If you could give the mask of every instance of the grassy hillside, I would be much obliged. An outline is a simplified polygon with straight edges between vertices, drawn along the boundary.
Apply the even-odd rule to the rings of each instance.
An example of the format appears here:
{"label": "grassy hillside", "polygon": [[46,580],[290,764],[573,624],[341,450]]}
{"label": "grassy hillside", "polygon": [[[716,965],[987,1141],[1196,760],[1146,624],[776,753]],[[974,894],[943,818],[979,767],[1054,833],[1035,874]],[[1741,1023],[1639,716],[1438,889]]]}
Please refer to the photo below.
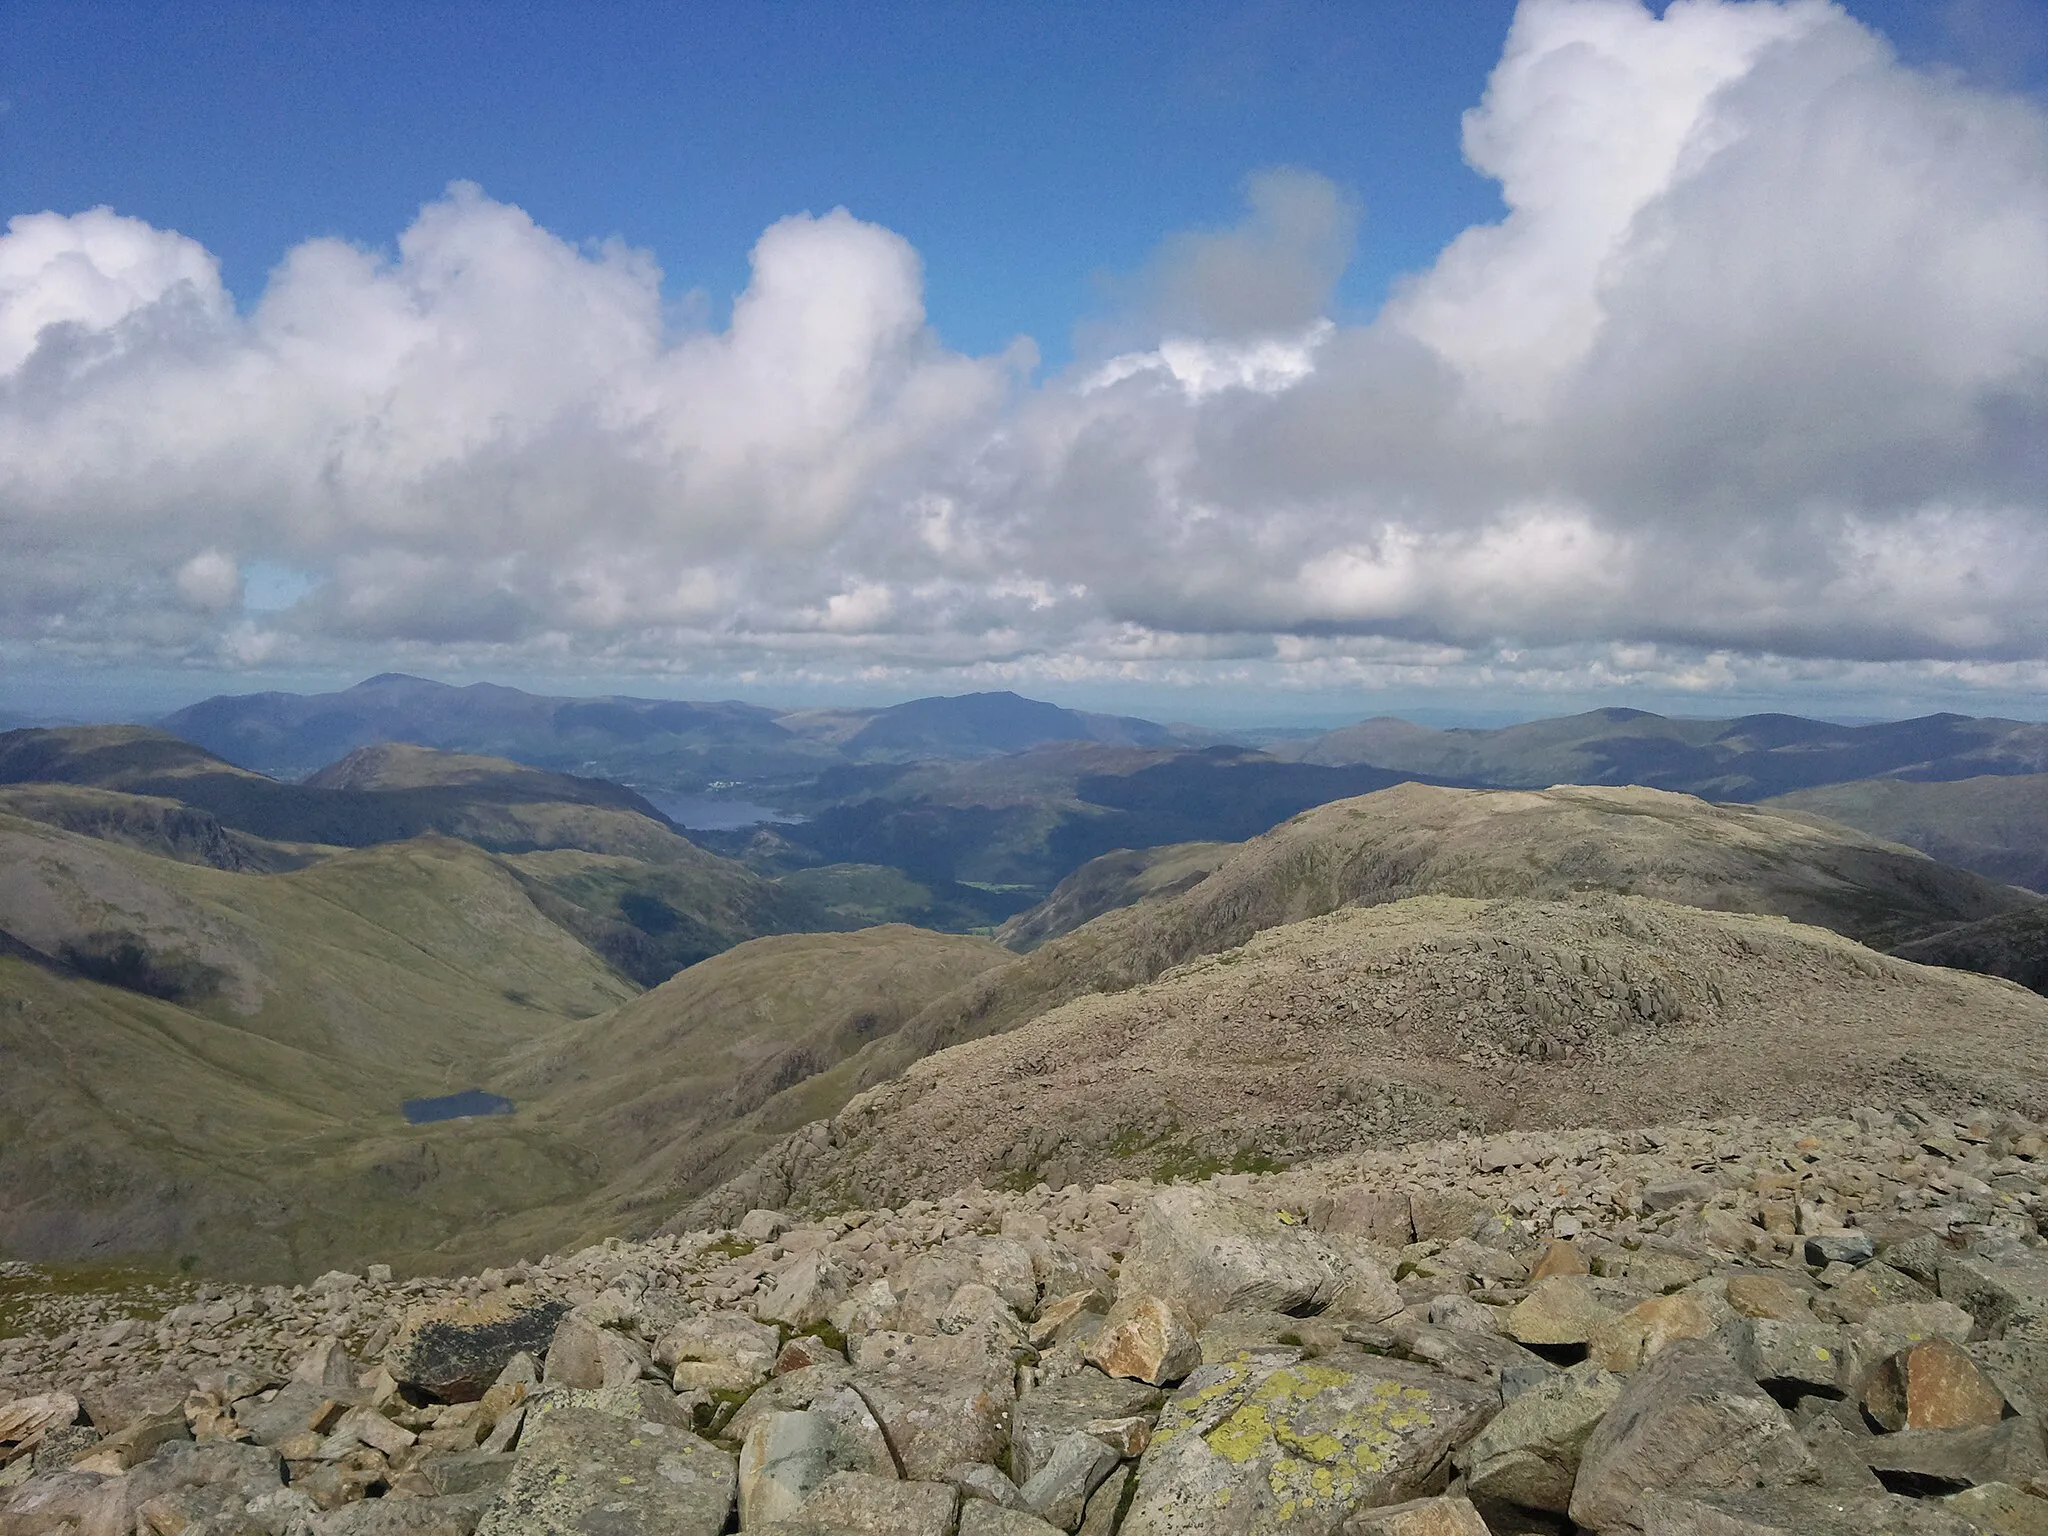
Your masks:
{"label": "grassy hillside", "polygon": [[2048,994],[2048,904],[1963,925],[1899,946],[1895,954],[1925,964],[1956,968],[2001,977],[2039,993]]}
{"label": "grassy hillside", "polygon": [[1044,902],[1009,920],[996,933],[997,940],[1019,952],[1028,952],[1108,912],[1145,902],[1167,899],[1194,887],[1237,851],[1238,845],[1230,842],[1190,842],[1138,850],[1117,850],[1092,860],[1061,882]]}
{"label": "grassy hillside", "polygon": [[545,913],[640,986],[655,985],[689,964],[757,935],[832,925],[814,900],[695,845],[633,791],[597,780],[539,770],[501,759],[439,752],[405,744],[365,747],[301,784],[285,784],[241,769],[163,733],[121,727],[19,732],[0,737],[0,805],[13,796],[24,815],[176,858],[197,854],[217,867],[275,869],[305,862],[321,844],[362,848],[440,834],[501,854]]}
{"label": "grassy hillside", "polygon": [[1773,806],[1817,814],[1876,836],[1915,848],[1939,860],[2003,881],[2048,893],[2048,773],[2005,776],[1983,776],[1944,782],[1873,779],[1806,790],[1765,803]]}
{"label": "grassy hillside", "polygon": [[605,1175],[604,1187],[571,1210],[545,1210],[507,1224],[507,1233],[600,1232],[655,1224],[685,1200],[741,1168],[776,1138],[845,1102],[845,1064],[864,1047],[893,1033],[930,1001],[1011,958],[991,942],[892,925],[848,933],[767,937],[725,952],[615,1010],[526,1048],[491,1086],[533,1108],[531,1123],[585,1149]]}
{"label": "grassy hillside", "polygon": [[572,1195],[595,1177],[583,1154],[519,1124],[408,1128],[400,1102],[474,1085],[516,1049],[627,999],[633,989],[531,904],[517,879],[486,854],[451,839],[432,839],[343,854],[298,872],[254,876],[183,864],[12,818],[0,818],[0,930],[10,935],[0,991],[0,1248],[27,1256],[130,1252],[195,1255],[207,1265],[256,1274],[302,1274],[367,1252],[421,1255],[489,1212]]}
{"label": "grassy hillside", "polygon": [[0,784],[0,812],[184,862],[232,871],[271,872],[299,868],[334,850],[317,845],[279,843],[226,827],[216,817],[169,797],[139,795],[69,784]]}
{"label": "grassy hillside", "polygon": [[[732,949],[639,996],[548,908],[545,885],[614,880],[631,893],[649,866],[575,851],[497,857],[441,836],[340,852],[299,871],[264,875],[186,862],[0,815],[0,1256],[192,1258],[206,1269],[285,1279],[374,1258],[422,1268],[491,1261],[653,1221],[850,1094],[845,1063],[940,996],[1011,957],[992,942],[898,927],[764,939]],[[411,1127],[402,1103],[484,1085],[515,1099],[512,1116]]]}

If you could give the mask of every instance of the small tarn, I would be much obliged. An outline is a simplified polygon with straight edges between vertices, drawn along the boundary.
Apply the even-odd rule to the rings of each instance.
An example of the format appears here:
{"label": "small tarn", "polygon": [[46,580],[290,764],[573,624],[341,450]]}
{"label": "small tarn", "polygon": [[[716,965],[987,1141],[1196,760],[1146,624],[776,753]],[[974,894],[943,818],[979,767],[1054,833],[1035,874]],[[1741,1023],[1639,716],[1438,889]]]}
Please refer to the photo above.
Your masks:
{"label": "small tarn", "polygon": [[407,1123],[416,1124],[487,1115],[508,1115],[514,1112],[514,1102],[506,1098],[476,1088],[445,1096],[404,1100],[402,1108]]}

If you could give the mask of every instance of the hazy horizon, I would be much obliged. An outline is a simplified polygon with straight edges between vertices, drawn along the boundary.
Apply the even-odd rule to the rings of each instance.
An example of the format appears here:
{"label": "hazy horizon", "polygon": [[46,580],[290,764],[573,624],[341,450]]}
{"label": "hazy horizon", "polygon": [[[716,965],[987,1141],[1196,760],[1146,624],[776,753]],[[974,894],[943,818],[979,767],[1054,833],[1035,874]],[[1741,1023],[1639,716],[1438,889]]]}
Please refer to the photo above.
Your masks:
{"label": "hazy horizon", "polygon": [[[1946,710],[1905,706],[1886,713],[1823,707],[1786,710],[1778,700],[1725,700],[1722,708],[1703,708],[1696,698],[1644,703],[1606,697],[1550,700],[1545,706],[1507,707],[1497,703],[1448,701],[1442,693],[1360,700],[1348,707],[1341,697],[1305,696],[1288,706],[1262,694],[1204,689],[1027,689],[995,684],[930,692],[880,687],[822,687],[816,690],[730,688],[690,691],[654,686],[654,679],[620,679],[617,686],[586,680],[540,677],[442,677],[405,672],[457,688],[481,682],[564,698],[616,697],[742,703],[775,710],[810,708],[882,708],[916,699],[1003,691],[1081,711],[1226,731],[1324,731],[1384,715],[1438,728],[1488,729],[1608,708],[1632,708],[1679,719],[1721,719],[1776,711],[1848,727],[1921,717]],[[269,692],[312,694],[343,692],[368,678],[316,676],[266,679],[260,686],[243,686],[252,679],[221,678],[221,687],[138,684],[133,678],[102,677],[100,688],[72,684],[23,689],[19,679],[0,680],[0,728],[114,723],[151,725],[204,700]],[[2048,699],[2006,710],[1957,711],[2020,720],[2048,720]]]}

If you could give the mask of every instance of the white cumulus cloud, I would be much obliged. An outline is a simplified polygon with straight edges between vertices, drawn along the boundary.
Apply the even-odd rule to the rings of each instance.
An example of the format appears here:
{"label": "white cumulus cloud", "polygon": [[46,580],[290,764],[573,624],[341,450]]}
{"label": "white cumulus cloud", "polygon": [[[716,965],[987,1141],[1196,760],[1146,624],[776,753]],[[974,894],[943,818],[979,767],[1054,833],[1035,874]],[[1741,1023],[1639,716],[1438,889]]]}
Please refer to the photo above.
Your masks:
{"label": "white cumulus cloud", "polygon": [[[252,666],[376,650],[606,666],[870,676],[951,668],[974,679],[1264,676],[1310,684],[1491,679],[1546,686],[1795,687],[1820,675],[2008,687],[2048,664],[2048,121],[2039,103],[1901,64],[1881,39],[1823,0],[1525,0],[1463,139],[1472,166],[1501,184],[1505,218],[1464,232],[1364,325],[1327,314],[1359,214],[1338,183],[1299,169],[1252,177],[1241,225],[1171,236],[1136,281],[1124,349],[1038,380],[1028,342],[997,358],[950,353],[925,325],[920,259],[900,236],[839,211],[768,228],[724,330],[675,330],[650,252],[571,243],[466,184],[429,206],[385,253],[323,239],[298,246],[242,310],[195,242],[104,210],[16,217],[0,245],[0,640],[16,653],[118,658],[148,651]],[[300,572],[305,594],[281,611],[243,599],[245,570]]]}

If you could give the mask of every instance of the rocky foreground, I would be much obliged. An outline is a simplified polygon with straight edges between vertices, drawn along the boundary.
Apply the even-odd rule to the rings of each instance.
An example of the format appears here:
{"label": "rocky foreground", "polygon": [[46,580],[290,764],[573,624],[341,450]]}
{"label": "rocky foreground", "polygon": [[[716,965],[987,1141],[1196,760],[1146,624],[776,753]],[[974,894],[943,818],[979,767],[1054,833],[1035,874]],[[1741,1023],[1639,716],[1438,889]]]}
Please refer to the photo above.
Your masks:
{"label": "rocky foreground", "polygon": [[987,1192],[809,1220],[757,1209],[731,1229],[604,1246],[460,1280],[331,1274],[306,1287],[83,1287],[19,1267],[1,1275],[0,1402],[0,1536],[475,1536],[874,1532],[905,1536],[1292,1532],[1424,1536],[1583,1531],[1668,1536],[2048,1533],[2047,1128],[2001,1111],[1944,1116],[1917,1103],[1787,1127],[1731,1120],[1650,1131],[1568,1131],[1437,1142],[1270,1175]]}

